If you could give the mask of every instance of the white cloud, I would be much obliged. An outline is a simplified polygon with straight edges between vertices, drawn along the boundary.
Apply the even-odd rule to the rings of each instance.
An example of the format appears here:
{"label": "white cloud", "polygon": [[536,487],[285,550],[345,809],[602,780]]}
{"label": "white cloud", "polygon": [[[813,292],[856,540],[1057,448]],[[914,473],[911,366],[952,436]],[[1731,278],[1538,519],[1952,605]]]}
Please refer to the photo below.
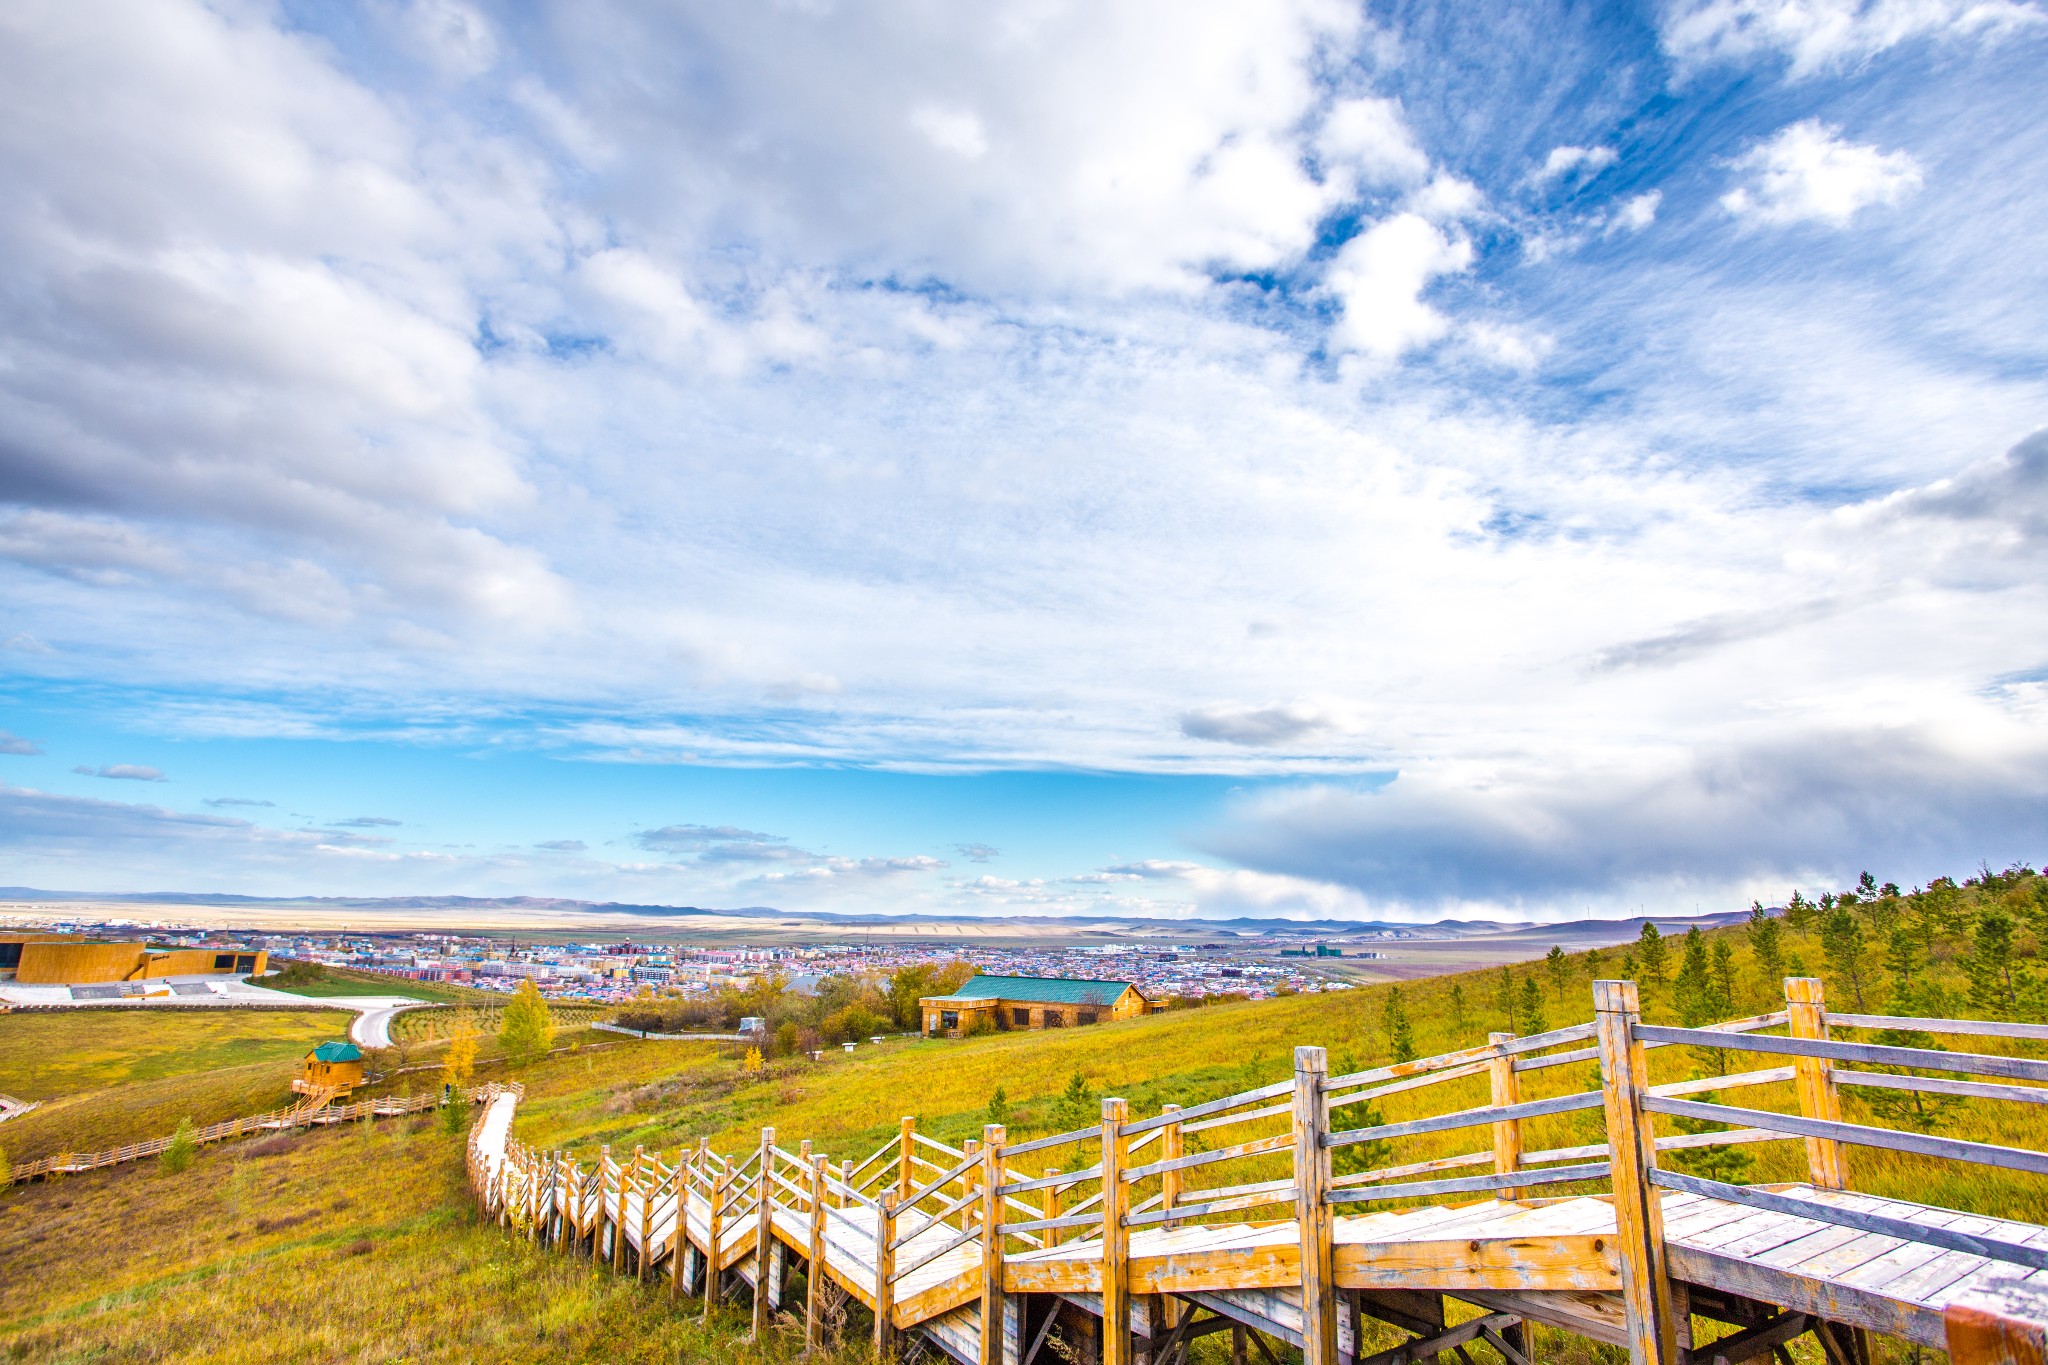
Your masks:
{"label": "white cloud", "polygon": [[1549,152],[1541,166],[1533,173],[1532,178],[1537,184],[1546,184],[1574,174],[1588,177],[1617,162],[1618,154],[1612,147],[1600,146],[1586,147],[1568,144],[1555,147]]}
{"label": "white cloud", "polygon": [[1180,731],[1188,737],[1237,745],[1262,747],[1293,743],[1332,728],[1334,722],[1327,714],[1313,707],[1296,704],[1263,707],[1213,706],[1187,712],[1180,719]]}
{"label": "white cloud", "polygon": [[979,118],[970,110],[948,108],[927,104],[916,107],[911,114],[912,125],[928,139],[934,147],[970,160],[981,157],[988,149],[987,138]]}
{"label": "white cloud", "polygon": [[1662,191],[1652,190],[1631,197],[1624,201],[1610,219],[1606,229],[1608,233],[1639,231],[1653,224],[1662,199]]}
{"label": "white cloud", "polygon": [[1915,158],[1903,151],[1889,152],[1843,139],[1838,129],[1813,118],[1790,125],[1743,153],[1730,164],[1746,179],[1721,197],[1722,207],[1738,218],[1776,226],[1814,220],[1838,228],[1847,226],[1859,210],[1869,206],[1895,203],[1920,187],[1924,175]]}
{"label": "white cloud", "polygon": [[1667,8],[1660,25],[1663,46],[1683,66],[1721,60],[1744,61],[1766,53],[1788,58],[1790,72],[1796,79],[1869,59],[1900,44],[1923,37],[1996,39],[2042,22],[2044,15],[2037,5],[2009,0],[1680,0]]}
{"label": "white cloud", "polygon": [[1315,149],[1330,170],[1349,176],[1353,188],[1414,183],[1424,178],[1429,170],[1429,159],[1414,139],[1397,101],[1375,97],[1357,97],[1337,101],[1326,114],[1315,141]]}
{"label": "white cloud", "polygon": [[1348,242],[1331,264],[1325,283],[1342,304],[1342,319],[1334,331],[1339,344],[1379,360],[1390,360],[1442,337],[1451,324],[1420,297],[1436,277],[1465,270],[1473,260],[1471,244],[1452,237],[1417,213],[1402,213],[1383,221]]}

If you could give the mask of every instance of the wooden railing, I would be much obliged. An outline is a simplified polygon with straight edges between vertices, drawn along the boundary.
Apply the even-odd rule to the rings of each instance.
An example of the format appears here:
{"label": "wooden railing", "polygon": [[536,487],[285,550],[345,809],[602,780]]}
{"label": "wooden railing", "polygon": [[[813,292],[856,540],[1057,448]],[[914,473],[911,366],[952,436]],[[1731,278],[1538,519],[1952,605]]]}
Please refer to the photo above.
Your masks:
{"label": "wooden railing", "polygon": [[[191,1130],[190,1139],[196,1145],[309,1126],[323,1126],[366,1118],[403,1115],[439,1107],[443,1101],[438,1091],[415,1096],[370,1099],[343,1106],[298,1104],[290,1108],[224,1121]],[[178,1139],[175,1134],[94,1153],[60,1153],[38,1160],[11,1165],[8,1184],[108,1167],[163,1154]],[[499,1092],[498,1087],[484,1086],[465,1091],[465,1100],[474,1103]]]}
{"label": "wooden railing", "polygon": [[[1595,982],[1595,1020],[1522,1038],[1500,1032],[1479,1047],[1330,1077],[1323,1048],[1297,1047],[1290,1079],[1133,1119],[1123,1099],[1103,1099],[1100,1123],[1013,1143],[999,1124],[957,1148],[918,1131],[913,1118],[865,1158],[836,1164],[806,1141],[790,1152],[768,1128],[748,1153],[723,1157],[705,1141],[668,1159],[638,1147],[626,1162],[601,1149],[595,1167],[512,1143],[481,1195],[504,1222],[622,1264],[633,1242],[638,1276],[668,1252],[672,1295],[699,1278],[683,1216],[693,1198],[705,1212],[711,1248],[743,1219],[755,1222],[756,1285],[767,1285],[776,1213],[808,1219],[810,1256],[819,1264],[829,1209],[871,1225],[875,1347],[889,1349],[907,1280],[962,1246],[979,1249],[982,1323],[1001,1323],[1005,1286],[1031,1287],[1044,1250],[1100,1259],[1104,1365],[1130,1361],[1130,1267],[1133,1234],[1222,1223],[1294,1223],[1299,1238],[1301,1330],[1306,1365],[1336,1365],[1339,1308],[1332,1275],[1338,1215],[1464,1194],[1511,1199],[1564,1186],[1612,1200],[1630,1348],[1639,1365],[1680,1359],[1658,1194],[1680,1190],[2048,1270],[2048,1249],[1926,1226],[1663,1169],[1660,1154],[1767,1142],[1804,1141],[1814,1186],[1846,1188],[1846,1146],[1861,1145],[2048,1174],[2048,1154],[1842,1121],[1838,1089],[1850,1086],[2048,1104],[2048,1072],[2048,1060],[1831,1041],[1828,1025],[2048,1042],[2048,1026],[1827,1013],[1818,980],[1789,979],[1785,1010],[1695,1029],[1644,1025],[1633,982]],[[1785,1059],[1783,1064],[1654,1084],[1646,1057],[1672,1047]],[[1393,1122],[1357,1118],[1396,1094],[1435,1111]],[[1771,1089],[1797,1113],[1691,1097]],[[1730,1124],[1725,1130],[1657,1135],[1658,1116]],[[1559,1143],[1555,1128],[1590,1118],[1602,1141]],[[806,1332],[816,1341],[822,1275],[812,1274]],[[1841,1064],[1939,1072],[1937,1077],[1843,1069]],[[717,1301],[719,1276],[702,1274],[705,1313]],[[769,1295],[755,1294],[754,1328],[764,1327]],[[1442,1150],[1478,1129],[1479,1150]],[[650,1248],[652,1228],[675,1229]],[[1381,1152],[1365,1170],[1354,1155]]]}

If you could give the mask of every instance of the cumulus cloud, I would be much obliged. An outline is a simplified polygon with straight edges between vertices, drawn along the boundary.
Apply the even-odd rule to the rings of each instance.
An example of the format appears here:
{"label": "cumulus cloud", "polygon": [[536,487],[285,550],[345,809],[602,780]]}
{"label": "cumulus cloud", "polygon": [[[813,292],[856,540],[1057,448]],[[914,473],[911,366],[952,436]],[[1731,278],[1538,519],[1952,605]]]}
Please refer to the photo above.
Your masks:
{"label": "cumulus cloud", "polygon": [[1666,900],[1692,892],[1852,878],[1861,866],[1893,868],[1902,879],[1930,876],[1978,860],[2036,859],[2048,798],[2039,752],[2014,752],[1915,729],[1789,733],[1605,763],[1514,768],[1445,763],[1413,769],[1372,793],[1321,784],[1256,798],[1202,840],[1204,848],[1255,869],[1352,888],[1381,908],[1428,916],[1470,906],[1513,908],[1597,904],[1608,911],[1635,894]]}
{"label": "cumulus cloud", "polygon": [[1437,277],[1466,270],[1474,255],[1469,242],[1454,238],[1420,214],[1407,211],[1380,222],[1346,243],[1326,274],[1326,285],[1341,306],[1341,318],[1334,331],[1335,340],[1343,347],[1385,362],[1438,339],[1448,331],[1451,323],[1421,297]]}
{"label": "cumulus cloud", "polygon": [[986,863],[1000,857],[1000,850],[986,844],[973,843],[955,846],[958,853],[973,863]]}
{"label": "cumulus cloud", "polygon": [[1612,147],[1600,146],[1587,147],[1567,144],[1555,147],[1549,152],[1541,166],[1533,173],[1532,179],[1540,186],[1574,175],[1589,177],[1617,161],[1619,155]]}
{"label": "cumulus cloud", "polygon": [[161,782],[169,780],[160,769],[148,765],[126,764],[114,764],[95,767],[84,765],[74,766],[72,771],[77,774],[110,779]]}
{"label": "cumulus cloud", "polygon": [[0,729],[0,755],[27,756],[35,756],[43,754],[44,750],[35,742]]}
{"label": "cumulus cloud", "polygon": [[1264,707],[1216,706],[1189,711],[1180,718],[1180,732],[1191,738],[1245,746],[1269,746],[1285,744],[1329,730],[1334,723],[1327,715],[1311,707],[1296,704]]}
{"label": "cumulus cloud", "polygon": [[1606,231],[1610,233],[1640,231],[1653,223],[1662,200],[1662,191],[1652,190],[1627,198],[1615,211],[1608,221]]}
{"label": "cumulus cloud", "polygon": [[1814,220],[1836,228],[1846,227],[1860,209],[1873,205],[1896,203],[1919,187],[1924,176],[1917,161],[1905,151],[1887,152],[1843,139],[1839,129],[1813,118],[1793,124],[1748,150],[1730,164],[1745,180],[1720,198],[1721,207],[1740,219],[1775,226]]}
{"label": "cumulus cloud", "polygon": [[1920,38],[1976,38],[1989,42],[2042,23],[2044,15],[2038,6],[2013,0],[1684,0],[1666,7],[1660,26],[1663,47],[1684,67],[1715,61],[1743,61],[1767,54],[1787,59],[1791,76],[1801,78],[1864,61],[1901,44]]}

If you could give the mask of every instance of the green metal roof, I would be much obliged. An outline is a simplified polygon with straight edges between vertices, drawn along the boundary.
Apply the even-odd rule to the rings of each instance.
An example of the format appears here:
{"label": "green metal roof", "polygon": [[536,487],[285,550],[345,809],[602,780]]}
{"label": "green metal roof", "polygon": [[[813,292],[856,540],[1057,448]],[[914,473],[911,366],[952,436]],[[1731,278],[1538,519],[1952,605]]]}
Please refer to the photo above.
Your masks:
{"label": "green metal roof", "polygon": [[951,995],[936,999],[961,1001],[999,999],[1042,1003],[1110,1005],[1135,984],[1129,981],[980,975],[966,982]]}
{"label": "green metal roof", "polygon": [[313,1055],[315,1060],[325,1063],[359,1061],[363,1058],[360,1051],[353,1043],[329,1041],[319,1044],[315,1049]]}

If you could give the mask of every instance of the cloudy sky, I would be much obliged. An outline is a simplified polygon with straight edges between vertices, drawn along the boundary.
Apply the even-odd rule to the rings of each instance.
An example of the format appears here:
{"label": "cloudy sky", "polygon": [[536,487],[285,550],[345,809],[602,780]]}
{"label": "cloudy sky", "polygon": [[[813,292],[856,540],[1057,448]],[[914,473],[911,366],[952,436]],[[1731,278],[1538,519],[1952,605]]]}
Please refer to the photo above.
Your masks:
{"label": "cloudy sky", "polygon": [[857,910],[1546,917],[1740,905],[1873,870],[1902,882],[2048,855],[2048,10],[2019,0],[1683,0],[1630,7],[1207,0],[811,0],[734,4],[17,0],[0,15],[0,882],[66,889],[515,894]]}

